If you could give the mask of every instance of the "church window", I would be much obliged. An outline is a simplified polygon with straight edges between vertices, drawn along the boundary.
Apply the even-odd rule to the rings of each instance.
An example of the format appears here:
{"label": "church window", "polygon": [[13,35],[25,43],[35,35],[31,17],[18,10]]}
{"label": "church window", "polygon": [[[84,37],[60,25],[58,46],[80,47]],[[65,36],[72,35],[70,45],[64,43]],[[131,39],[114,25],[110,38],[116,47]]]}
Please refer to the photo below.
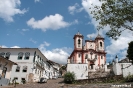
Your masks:
{"label": "church window", "polygon": [[100,42],[100,47],[102,47],[102,42]]}
{"label": "church window", "polygon": [[7,52],[5,58],[8,59],[9,59],[10,56],[10,52]]}
{"label": "church window", "polygon": [[30,54],[31,53],[27,52],[25,54],[25,59],[28,60],[30,56]]}
{"label": "church window", "polygon": [[80,59],[80,54],[78,54],[78,55]]}
{"label": "church window", "polygon": [[89,58],[88,57],[88,54],[86,54],[85,59]]}
{"label": "church window", "polygon": [[101,56],[101,59],[103,59],[103,56]]}
{"label": "church window", "polygon": [[19,53],[18,54],[18,58],[20,61],[23,57],[23,53],[21,52]]}
{"label": "church window", "polygon": [[97,59],[97,55],[95,55],[95,59]]}
{"label": "church window", "polygon": [[80,47],[81,41],[82,40],[78,39],[78,47]]}

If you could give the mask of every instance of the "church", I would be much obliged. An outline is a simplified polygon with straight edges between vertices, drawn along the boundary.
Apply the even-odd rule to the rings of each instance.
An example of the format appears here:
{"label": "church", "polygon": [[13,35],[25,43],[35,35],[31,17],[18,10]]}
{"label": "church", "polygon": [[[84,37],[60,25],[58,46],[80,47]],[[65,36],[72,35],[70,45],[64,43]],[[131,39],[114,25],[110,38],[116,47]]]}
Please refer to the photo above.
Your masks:
{"label": "church", "polygon": [[74,49],[70,56],[69,55],[67,63],[70,64],[87,64],[88,66],[88,70],[91,71],[95,71],[100,68],[104,68],[104,66],[106,63],[106,54],[104,46],[104,38],[98,33],[97,37],[93,40],[92,39],[88,40],[85,40],[85,44],[84,41],[84,36],[78,32],[78,33],[74,35],[73,40],[74,38]]}

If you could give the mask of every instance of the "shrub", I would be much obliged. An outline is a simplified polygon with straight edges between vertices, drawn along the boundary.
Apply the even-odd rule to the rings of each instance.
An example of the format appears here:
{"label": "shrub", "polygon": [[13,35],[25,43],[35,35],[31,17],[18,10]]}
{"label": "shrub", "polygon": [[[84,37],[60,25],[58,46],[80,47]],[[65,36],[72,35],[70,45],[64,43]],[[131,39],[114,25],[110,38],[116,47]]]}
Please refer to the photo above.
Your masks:
{"label": "shrub", "polygon": [[74,72],[66,72],[64,76],[64,82],[66,83],[70,83],[70,84],[74,82],[75,80],[75,76]]}

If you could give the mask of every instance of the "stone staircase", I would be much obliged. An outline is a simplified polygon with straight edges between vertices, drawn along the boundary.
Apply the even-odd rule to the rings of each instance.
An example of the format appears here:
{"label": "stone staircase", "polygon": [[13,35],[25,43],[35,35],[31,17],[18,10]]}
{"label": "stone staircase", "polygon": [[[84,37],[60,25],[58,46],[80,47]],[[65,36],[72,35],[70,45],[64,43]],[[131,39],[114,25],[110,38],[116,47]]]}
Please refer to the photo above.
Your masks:
{"label": "stone staircase", "polygon": [[88,72],[88,78],[95,78],[106,77],[110,75],[110,72],[105,72],[104,69],[98,69],[100,70],[96,70],[95,72]]}

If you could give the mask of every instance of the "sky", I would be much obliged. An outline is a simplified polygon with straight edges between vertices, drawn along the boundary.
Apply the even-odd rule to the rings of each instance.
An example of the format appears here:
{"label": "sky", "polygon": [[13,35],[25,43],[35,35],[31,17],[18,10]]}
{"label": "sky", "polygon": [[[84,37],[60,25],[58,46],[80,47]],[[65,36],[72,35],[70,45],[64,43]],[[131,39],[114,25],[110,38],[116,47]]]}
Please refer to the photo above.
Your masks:
{"label": "sky", "polygon": [[[84,40],[89,40],[91,35],[94,40],[98,33],[96,27],[98,25],[98,21],[95,20],[90,12],[91,12],[89,8],[92,7],[92,3],[99,6],[102,4],[97,0],[0,0],[0,45],[4,48],[26,48],[24,47],[33,48],[37,48],[48,58],[46,59],[52,60],[58,63],[65,64],[66,64],[67,60],[67,59],[72,52],[74,47],[73,37],[78,31],[84,36]],[[107,53],[106,57],[107,61],[108,62],[115,58],[116,55],[118,55],[119,60],[124,59],[126,56],[128,45],[129,42],[132,41],[133,37],[132,33],[129,31],[124,31],[120,37],[119,36],[118,40],[114,40],[106,36],[105,33],[110,29],[108,26],[98,32],[105,38],[105,50]]]}

